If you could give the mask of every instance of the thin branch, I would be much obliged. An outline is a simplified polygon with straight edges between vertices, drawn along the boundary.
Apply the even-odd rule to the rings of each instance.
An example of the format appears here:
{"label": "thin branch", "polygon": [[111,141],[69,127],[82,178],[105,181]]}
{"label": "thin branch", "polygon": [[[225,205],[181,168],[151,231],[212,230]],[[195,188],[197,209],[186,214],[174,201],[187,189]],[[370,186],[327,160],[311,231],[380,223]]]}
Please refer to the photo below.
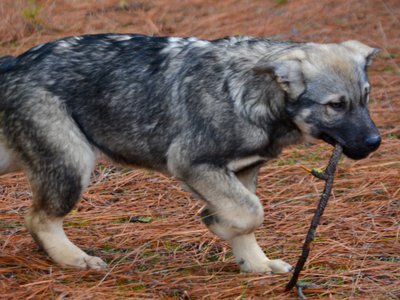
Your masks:
{"label": "thin branch", "polygon": [[315,169],[311,171],[311,174],[318,178],[326,181],[325,185],[324,190],[319,201],[319,203],[314,215],[304,243],[302,249],[302,253],[297,262],[292,278],[286,286],[286,291],[290,290],[295,286],[297,287],[298,293],[302,299],[306,299],[302,291],[302,289],[306,287],[311,287],[315,285],[310,285],[301,283],[297,283],[301,270],[302,270],[307,259],[310,251],[310,244],[314,239],[316,230],[322,215],[329,199],[331,192],[333,184],[335,172],[342,153],[342,147],[337,144],[334,150],[327,166],[324,172],[319,171]]}

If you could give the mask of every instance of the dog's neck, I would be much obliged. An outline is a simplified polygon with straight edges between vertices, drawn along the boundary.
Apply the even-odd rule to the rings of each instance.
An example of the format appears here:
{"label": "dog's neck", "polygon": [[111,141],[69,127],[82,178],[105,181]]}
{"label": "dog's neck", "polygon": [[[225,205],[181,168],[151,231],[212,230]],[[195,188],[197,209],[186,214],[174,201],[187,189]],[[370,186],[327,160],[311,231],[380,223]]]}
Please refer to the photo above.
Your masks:
{"label": "dog's neck", "polygon": [[293,122],[289,118],[287,119],[277,120],[268,126],[269,132],[268,130],[270,141],[265,150],[265,156],[273,158],[278,156],[282,151],[284,147],[294,144],[299,143],[303,141],[303,137],[301,132]]}
{"label": "dog's neck", "polygon": [[[264,157],[272,158],[278,156],[286,146],[301,142],[303,140],[301,132],[291,119],[286,110],[287,97],[284,92],[279,89],[272,80],[263,82],[251,80],[249,79],[246,85],[241,87],[241,90],[235,89],[236,93],[231,93],[235,104],[235,110],[245,121],[262,130],[265,134],[267,141],[260,154]],[[277,91],[280,93],[277,96]]]}

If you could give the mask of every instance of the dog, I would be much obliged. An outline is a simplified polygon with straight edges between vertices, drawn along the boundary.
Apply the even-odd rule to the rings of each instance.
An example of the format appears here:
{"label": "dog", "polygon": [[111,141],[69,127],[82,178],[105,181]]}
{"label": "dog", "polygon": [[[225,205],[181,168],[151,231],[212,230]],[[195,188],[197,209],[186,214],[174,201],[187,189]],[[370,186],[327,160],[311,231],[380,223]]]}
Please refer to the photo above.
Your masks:
{"label": "dog", "polygon": [[333,44],[301,43],[246,36],[206,40],[194,38],[158,37],[130,34],[100,34],[69,37],[39,45],[18,56],[0,58],[0,173],[24,170],[32,188],[33,204],[26,218],[26,226],[34,239],[56,263],[65,266],[99,269],[107,266],[100,258],[88,255],[69,240],[63,231],[63,219],[77,203],[90,178],[98,155],[103,154],[118,163],[157,170],[176,177],[207,204],[200,217],[210,231],[229,243],[242,272],[284,273],[291,271],[291,265],[279,259],[269,260],[257,243],[254,232],[264,220],[263,206],[256,194],[257,174],[262,163],[278,156],[285,146],[304,141],[322,140],[332,145],[340,143],[349,159],[363,159],[378,148],[381,141],[380,134],[370,116],[368,108],[370,88],[366,71],[378,50],[354,40]]}

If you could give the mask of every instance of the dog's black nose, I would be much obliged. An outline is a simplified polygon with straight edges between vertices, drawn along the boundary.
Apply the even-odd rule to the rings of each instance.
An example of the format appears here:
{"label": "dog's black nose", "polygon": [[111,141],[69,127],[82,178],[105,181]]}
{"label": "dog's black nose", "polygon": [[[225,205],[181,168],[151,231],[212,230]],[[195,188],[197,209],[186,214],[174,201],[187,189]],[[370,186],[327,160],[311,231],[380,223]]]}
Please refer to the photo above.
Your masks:
{"label": "dog's black nose", "polygon": [[367,137],[365,141],[365,145],[372,150],[376,150],[379,146],[381,142],[381,137],[378,135],[372,135],[368,137]]}

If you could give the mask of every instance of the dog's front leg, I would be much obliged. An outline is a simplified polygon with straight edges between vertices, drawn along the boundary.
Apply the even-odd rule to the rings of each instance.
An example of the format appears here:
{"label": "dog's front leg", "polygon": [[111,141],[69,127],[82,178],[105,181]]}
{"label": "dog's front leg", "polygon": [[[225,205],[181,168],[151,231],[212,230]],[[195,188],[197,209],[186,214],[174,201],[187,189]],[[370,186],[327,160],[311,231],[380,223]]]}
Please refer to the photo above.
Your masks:
{"label": "dog's front leg", "polygon": [[[242,258],[242,260],[237,259],[242,271],[249,272],[254,272],[257,270],[264,273],[265,263],[260,263],[258,262],[268,260],[267,264],[269,269],[274,273],[285,273],[293,269],[290,265],[280,259],[270,260],[266,257],[264,253],[258,244],[254,233],[240,235],[230,240],[234,254],[236,258]],[[250,168],[246,168],[234,174],[247,189],[249,191],[254,194],[256,193],[256,189],[258,177],[258,173],[261,165],[257,165]]]}
{"label": "dog's front leg", "polygon": [[254,272],[277,273],[284,273],[292,271],[292,266],[280,259],[276,259],[270,260],[264,253],[258,244],[255,237],[254,232],[249,234],[238,235],[229,241],[232,247],[234,255],[238,264],[240,265],[241,271],[246,272]]}
{"label": "dog's front leg", "polygon": [[[185,181],[191,188],[205,200],[208,206],[202,213],[202,217],[204,222],[211,231],[223,239],[229,242],[232,247],[236,260],[242,271],[249,272],[283,273],[291,270],[291,266],[280,260],[269,260],[259,246],[254,235],[254,230],[262,224],[264,215],[262,206],[257,196],[246,188],[247,183],[254,185],[255,181],[246,176],[237,174],[238,176],[228,169],[204,164],[190,167],[190,172],[185,172]],[[254,176],[251,171],[248,176]]]}

